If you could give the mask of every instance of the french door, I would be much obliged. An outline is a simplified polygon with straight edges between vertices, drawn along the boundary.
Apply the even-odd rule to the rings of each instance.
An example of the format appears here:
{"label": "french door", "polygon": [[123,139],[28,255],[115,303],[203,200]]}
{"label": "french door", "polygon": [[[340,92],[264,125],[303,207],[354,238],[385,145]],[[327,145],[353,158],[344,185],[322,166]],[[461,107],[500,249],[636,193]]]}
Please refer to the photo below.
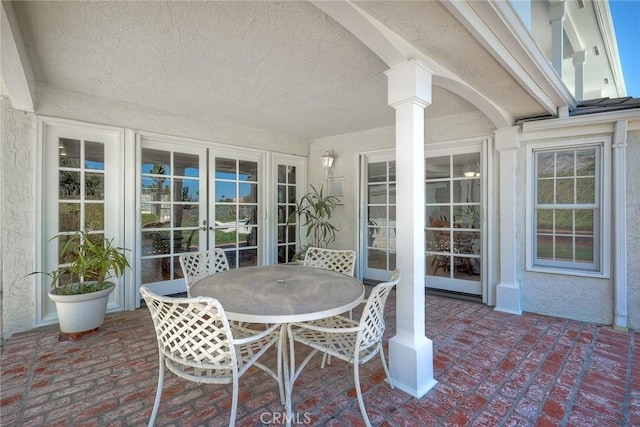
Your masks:
{"label": "french door", "polygon": [[366,216],[362,222],[365,226],[363,244],[361,244],[361,252],[364,260],[363,277],[367,279],[378,280],[386,280],[389,276],[389,271],[396,269],[396,163],[394,154],[363,156],[361,167],[363,175],[363,187],[361,191],[363,195],[363,207],[362,211]]}
{"label": "french door", "polygon": [[482,249],[483,245],[482,216],[482,172],[481,145],[473,147],[448,148],[440,150],[427,150],[425,182],[426,246],[426,287],[475,295],[482,295]]}
{"label": "french door", "polygon": [[300,249],[300,245],[303,244],[302,225],[296,223],[298,216],[294,215],[297,204],[303,195],[302,189],[306,188],[305,172],[306,162],[304,158],[279,154],[273,156],[273,170],[271,175],[275,178],[275,213],[270,230],[275,230],[275,235],[270,235],[270,241],[275,241],[275,259],[271,259],[272,263],[288,263],[292,261],[296,251]]}
{"label": "french door", "polygon": [[[482,143],[437,149],[430,148],[426,151],[425,168],[425,213],[426,217],[425,236],[426,287],[435,289],[477,295],[482,295],[483,202]],[[396,266],[396,172],[395,152],[361,156],[361,228],[360,249],[364,279],[385,280]]]}
{"label": "french door", "polygon": [[166,295],[186,291],[185,284],[178,257],[184,253],[202,251],[216,247],[224,250],[231,268],[258,265],[262,255],[260,232],[263,219],[259,212],[261,185],[260,171],[262,162],[262,154],[205,147],[155,139],[143,136],[140,140],[138,184],[138,283],[152,287],[155,292]]}
{"label": "french door", "polygon": [[[122,159],[123,155],[124,134],[122,130],[94,125],[87,126],[62,120],[48,119],[43,122],[43,173],[42,178],[43,206],[42,222],[43,226],[41,261],[38,271],[51,271],[64,263],[59,254],[67,236],[82,229],[90,234],[101,235],[113,240],[114,247],[124,246],[124,218],[121,197],[124,187]],[[56,321],[55,304],[46,296],[50,284],[48,278],[42,274],[41,288],[37,295],[36,325],[46,324]],[[116,290],[110,294],[107,311],[124,310],[124,285],[130,273],[126,272],[124,276],[113,280],[117,281]]]}

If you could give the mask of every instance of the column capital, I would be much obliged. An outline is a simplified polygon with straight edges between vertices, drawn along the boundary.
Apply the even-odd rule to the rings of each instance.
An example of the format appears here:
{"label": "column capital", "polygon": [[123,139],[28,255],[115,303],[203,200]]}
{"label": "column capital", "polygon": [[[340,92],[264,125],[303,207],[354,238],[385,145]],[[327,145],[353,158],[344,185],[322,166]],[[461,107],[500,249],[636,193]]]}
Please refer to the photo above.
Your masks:
{"label": "column capital", "polygon": [[564,20],[566,16],[565,11],[565,1],[560,1],[562,2],[553,3],[549,6],[548,10],[549,20],[551,22],[559,20]]}
{"label": "column capital", "polygon": [[515,150],[519,149],[520,145],[519,138],[519,126],[513,126],[513,127],[497,129],[494,131],[495,137],[495,147],[497,151],[502,152],[502,151]]}
{"label": "column capital", "polygon": [[586,51],[582,50],[584,51],[575,52],[572,57],[573,65],[576,66],[574,65],[584,64],[586,61]]}
{"label": "column capital", "polygon": [[413,103],[421,106],[424,108],[431,104],[432,86],[432,77],[433,73],[425,66],[417,60],[411,60],[393,67],[384,73],[388,76],[388,105],[396,108],[407,103]]}

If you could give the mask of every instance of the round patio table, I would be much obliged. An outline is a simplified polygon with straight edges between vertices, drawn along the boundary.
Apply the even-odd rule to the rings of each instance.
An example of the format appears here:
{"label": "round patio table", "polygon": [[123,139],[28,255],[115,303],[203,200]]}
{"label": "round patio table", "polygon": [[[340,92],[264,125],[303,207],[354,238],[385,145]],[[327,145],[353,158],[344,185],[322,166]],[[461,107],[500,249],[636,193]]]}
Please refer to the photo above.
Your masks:
{"label": "round patio table", "polygon": [[219,300],[230,320],[258,323],[282,323],[301,322],[320,319],[344,313],[355,307],[363,301],[365,292],[363,284],[353,277],[326,269],[296,265],[281,265],[248,267],[226,271],[202,278],[195,282],[191,289],[191,296],[210,296]]}
{"label": "round patio table", "polygon": [[[190,292],[192,296],[210,296],[219,300],[229,320],[254,323],[282,324],[278,353],[280,355],[284,373],[286,424],[290,427],[292,418],[291,397],[293,384],[289,384],[290,376],[286,346],[287,337],[286,328],[287,323],[316,320],[344,313],[356,307],[363,301],[365,293],[364,285],[353,277],[326,269],[287,264],[270,266],[256,266],[230,270],[214,274],[200,279],[193,284]],[[289,351],[293,352],[294,342],[289,342]]]}

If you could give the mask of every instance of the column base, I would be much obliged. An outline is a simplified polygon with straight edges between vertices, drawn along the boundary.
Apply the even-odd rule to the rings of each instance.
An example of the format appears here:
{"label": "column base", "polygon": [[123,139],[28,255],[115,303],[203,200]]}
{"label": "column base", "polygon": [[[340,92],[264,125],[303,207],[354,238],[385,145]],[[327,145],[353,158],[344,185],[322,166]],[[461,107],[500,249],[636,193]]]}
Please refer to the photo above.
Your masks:
{"label": "column base", "polygon": [[396,336],[389,340],[389,351],[390,373],[394,386],[414,397],[419,398],[423,396],[438,383],[433,376],[433,344],[431,340],[425,337],[417,343],[404,341]]}
{"label": "column base", "polygon": [[512,284],[498,284],[496,290],[496,305],[495,310],[498,311],[512,314],[521,315],[522,311],[520,303],[520,289],[518,285]]}
{"label": "column base", "polygon": [[613,328],[616,330],[621,331],[628,332],[627,319],[627,315],[616,315],[614,319],[614,323]]}

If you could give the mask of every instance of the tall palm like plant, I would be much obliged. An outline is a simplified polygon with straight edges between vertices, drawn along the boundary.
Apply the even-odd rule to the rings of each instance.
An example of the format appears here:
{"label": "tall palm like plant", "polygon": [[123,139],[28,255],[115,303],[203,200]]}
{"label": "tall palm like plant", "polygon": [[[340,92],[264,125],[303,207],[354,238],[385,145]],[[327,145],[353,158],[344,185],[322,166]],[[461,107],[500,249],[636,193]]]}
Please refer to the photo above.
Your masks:
{"label": "tall palm like plant", "polygon": [[288,223],[295,223],[297,219],[299,237],[298,242],[302,241],[300,233],[303,227],[306,229],[306,233],[307,245],[301,248],[303,258],[306,247],[311,246],[324,248],[335,240],[338,229],[330,222],[333,212],[339,200],[338,196],[325,195],[322,187],[318,190],[313,186],[311,186],[312,191],[305,194],[296,205],[296,209],[289,217]]}

